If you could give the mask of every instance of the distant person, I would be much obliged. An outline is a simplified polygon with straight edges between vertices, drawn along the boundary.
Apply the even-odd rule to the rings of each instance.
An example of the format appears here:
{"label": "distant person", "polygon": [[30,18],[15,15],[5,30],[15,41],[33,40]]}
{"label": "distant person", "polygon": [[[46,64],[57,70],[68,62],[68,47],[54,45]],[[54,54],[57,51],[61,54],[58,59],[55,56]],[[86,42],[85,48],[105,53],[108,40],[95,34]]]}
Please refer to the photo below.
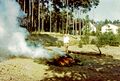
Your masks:
{"label": "distant person", "polygon": [[65,34],[63,39],[65,50],[66,53],[68,53],[68,49],[69,43],[70,40],[68,35],[66,34]]}

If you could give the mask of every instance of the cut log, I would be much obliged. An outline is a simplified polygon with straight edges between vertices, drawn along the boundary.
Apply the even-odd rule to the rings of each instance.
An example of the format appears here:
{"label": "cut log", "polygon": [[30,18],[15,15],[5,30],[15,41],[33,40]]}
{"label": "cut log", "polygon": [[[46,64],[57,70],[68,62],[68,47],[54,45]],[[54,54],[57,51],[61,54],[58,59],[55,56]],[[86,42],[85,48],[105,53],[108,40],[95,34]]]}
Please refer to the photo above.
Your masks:
{"label": "cut log", "polygon": [[81,51],[83,52],[79,51],[68,50],[68,53],[79,54],[87,55],[91,55],[96,56],[104,55],[106,54],[101,54],[97,52],[85,52]]}

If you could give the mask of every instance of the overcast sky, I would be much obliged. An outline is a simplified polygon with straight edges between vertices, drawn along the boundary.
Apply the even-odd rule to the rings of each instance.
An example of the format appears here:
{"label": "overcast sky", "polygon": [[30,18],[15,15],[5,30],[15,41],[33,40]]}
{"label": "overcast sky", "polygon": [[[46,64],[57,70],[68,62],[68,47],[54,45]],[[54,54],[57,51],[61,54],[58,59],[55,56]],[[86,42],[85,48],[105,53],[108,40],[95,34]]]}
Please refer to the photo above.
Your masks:
{"label": "overcast sky", "polygon": [[120,0],[100,0],[100,2],[98,6],[94,9],[93,9],[87,14],[91,14],[90,15],[89,17],[95,20],[95,21],[108,19],[114,21],[112,20],[116,20],[119,19],[120,21]]}

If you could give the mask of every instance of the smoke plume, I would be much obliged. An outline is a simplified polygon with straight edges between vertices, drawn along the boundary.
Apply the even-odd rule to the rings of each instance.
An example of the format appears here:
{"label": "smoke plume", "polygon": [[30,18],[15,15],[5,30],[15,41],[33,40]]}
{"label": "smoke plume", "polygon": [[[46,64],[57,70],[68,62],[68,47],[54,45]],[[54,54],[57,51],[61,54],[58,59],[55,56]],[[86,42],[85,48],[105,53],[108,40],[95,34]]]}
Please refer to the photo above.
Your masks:
{"label": "smoke plume", "polygon": [[26,29],[22,28],[19,26],[18,17],[23,17],[24,15],[24,14],[20,8],[19,4],[14,0],[0,0],[0,56],[3,55],[4,55],[4,56],[8,54],[8,55],[11,54],[17,56],[22,55],[32,57],[44,57],[48,58],[50,57],[47,51],[48,50],[46,50],[41,47],[36,48],[32,48],[28,47],[27,43],[26,43],[25,39],[28,34],[28,31]]}

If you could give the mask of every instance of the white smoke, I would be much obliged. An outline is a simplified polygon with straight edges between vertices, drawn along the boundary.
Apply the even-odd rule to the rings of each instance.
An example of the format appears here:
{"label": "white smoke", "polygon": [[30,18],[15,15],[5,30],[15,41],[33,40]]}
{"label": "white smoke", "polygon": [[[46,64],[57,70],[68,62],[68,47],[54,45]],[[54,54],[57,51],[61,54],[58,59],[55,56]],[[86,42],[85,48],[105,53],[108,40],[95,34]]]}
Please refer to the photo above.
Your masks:
{"label": "white smoke", "polygon": [[[7,51],[4,53],[9,52],[11,54],[13,54],[17,56],[21,55],[33,57],[42,57],[49,58],[50,56],[47,51],[48,50],[43,49],[42,47],[36,48],[32,48],[28,47],[27,42],[26,44],[25,38],[28,34],[28,31],[26,29],[22,28],[19,26],[18,17],[20,17],[23,13],[21,9],[20,8],[19,4],[14,0],[0,0],[0,49]],[[0,50],[0,55],[3,51],[1,52]]]}

